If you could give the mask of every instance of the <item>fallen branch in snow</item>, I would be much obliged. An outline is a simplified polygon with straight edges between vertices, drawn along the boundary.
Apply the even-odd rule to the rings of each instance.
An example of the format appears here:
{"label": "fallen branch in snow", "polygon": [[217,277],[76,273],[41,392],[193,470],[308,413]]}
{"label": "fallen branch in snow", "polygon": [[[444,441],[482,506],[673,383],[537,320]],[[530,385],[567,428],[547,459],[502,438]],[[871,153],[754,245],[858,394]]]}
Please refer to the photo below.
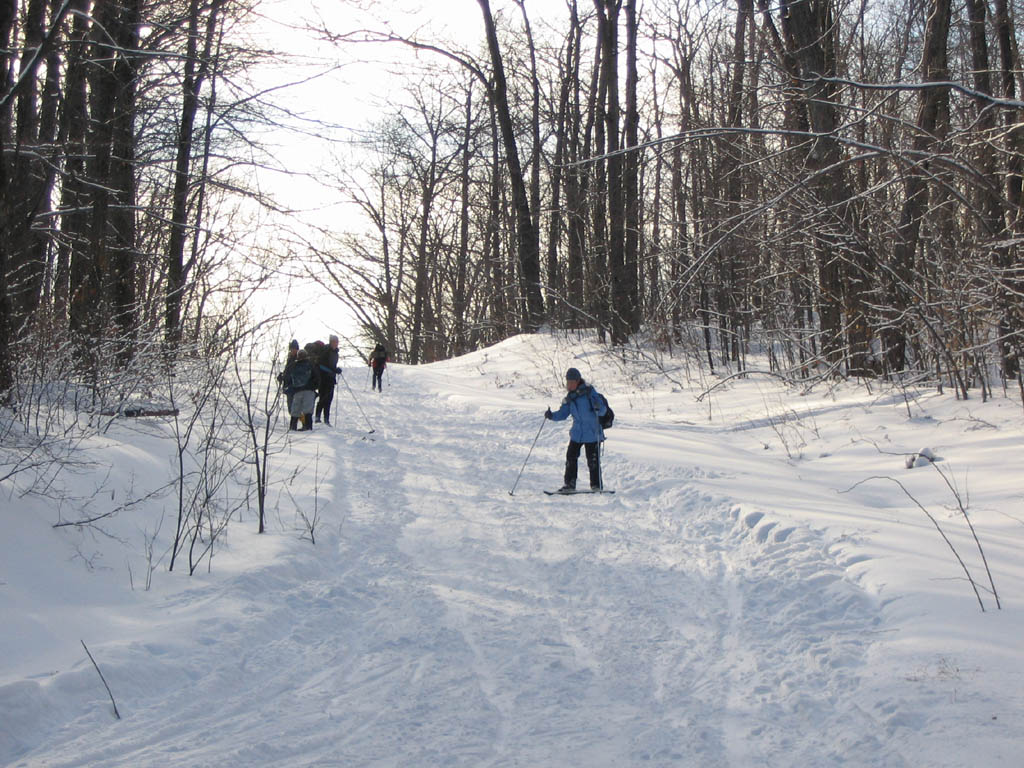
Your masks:
{"label": "fallen branch in snow", "polygon": [[58,528],[72,526],[87,526],[98,521],[114,515],[119,511],[115,509],[104,513],[101,513],[92,517],[76,521],[64,521],[52,524],[52,528]]}
{"label": "fallen branch in snow", "polygon": [[1024,520],[999,510],[999,514],[1000,514],[1009,519],[1017,522],[1024,526]]}
{"label": "fallen branch in snow", "polygon": [[157,417],[170,416],[179,416],[179,408],[156,408],[134,407],[132,408],[126,408],[120,411],[109,409],[100,411],[100,415],[105,416],[122,416],[128,418]]}
{"label": "fallen branch in snow", "polygon": [[894,478],[886,476],[872,476],[856,483],[848,489],[839,493],[848,493],[859,486],[872,480],[888,480],[899,486],[910,500],[920,508],[933,524],[956,558],[965,574],[975,594],[982,612],[986,610],[976,583],[971,575],[969,570],[953,544],[941,527],[936,519],[907,489],[902,483]]}
{"label": "fallen branch in snow", "polygon": [[787,384],[791,384],[792,380],[785,372],[781,372],[749,369],[745,369],[723,377],[695,398],[696,402],[700,402],[706,397],[730,381],[737,378],[745,378],[755,375],[762,375],[778,379]]}
{"label": "fallen branch in snow", "polygon": [[98,665],[83,640],[80,639],[80,641],[94,667],[99,675],[107,691],[113,706],[114,713],[117,719],[121,719],[117,706],[110,688],[105,679]]}
{"label": "fallen branch in snow", "polygon": [[[131,499],[105,512],[100,512],[93,515],[76,520],[60,520],[52,525],[53,528],[72,527],[84,527],[91,526],[98,521],[112,517],[122,512],[147,503],[163,496],[168,489],[172,487],[173,483],[166,483],[139,497]],[[83,513],[88,510],[89,506],[101,499],[105,500],[105,495],[97,491],[90,500],[86,500],[79,510]],[[109,534],[96,527],[99,532],[111,538],[115,538]],[[112,490],[111,499],[114,495]]]}

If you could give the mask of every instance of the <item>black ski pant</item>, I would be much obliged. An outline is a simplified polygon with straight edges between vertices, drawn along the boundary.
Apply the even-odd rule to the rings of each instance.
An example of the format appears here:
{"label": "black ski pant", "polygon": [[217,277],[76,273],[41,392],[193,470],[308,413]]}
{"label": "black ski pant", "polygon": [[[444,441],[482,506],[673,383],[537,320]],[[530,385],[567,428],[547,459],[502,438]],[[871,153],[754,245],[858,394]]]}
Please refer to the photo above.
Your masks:
{"label": "black ski pant", "polygon": [[602,488],[599,451],[600,443],[596,442],[581,443],[570,440],[567,448],[564,481],[564,485],[575,488],[576,484],[578,461],[582,449],[585,445],[587,463],[589,471],[590,483],[591,488]]}
{"label": "black ski pant", "polygon": [[331,406],[333,399],[336,382],[328,380],[321,382],[315,415],[318,422],[322,416],[325,423],[329,425],[330,421]]}
{"label": "black ski pant", "polygon": [[382,381],[384,370],[384,366],[382,366],[373,368],[373,376],[371,390],[376,389],[382,392]]}

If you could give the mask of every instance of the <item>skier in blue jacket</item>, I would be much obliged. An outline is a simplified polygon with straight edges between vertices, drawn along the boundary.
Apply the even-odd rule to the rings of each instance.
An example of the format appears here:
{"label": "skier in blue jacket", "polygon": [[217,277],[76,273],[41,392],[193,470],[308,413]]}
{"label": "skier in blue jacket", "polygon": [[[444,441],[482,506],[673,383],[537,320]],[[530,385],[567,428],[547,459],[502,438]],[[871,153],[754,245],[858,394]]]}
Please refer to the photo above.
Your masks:
{"label": "skier in blue jacket", "polygon": [[585,445],[591,490],[601,490],[603,486],[601,476],[599,452],[600,444],[605,438],[599,419],[606,411],[605,402],[593,387],[585,383],[577,368],[569,368],[566,373],[567,394],[557,411],[546,410],[545,417],[555,421],[565,420],[571,415],[573,420],[566,457],[564,484],[560,492],[575,491],[578,462],[581,450]]}

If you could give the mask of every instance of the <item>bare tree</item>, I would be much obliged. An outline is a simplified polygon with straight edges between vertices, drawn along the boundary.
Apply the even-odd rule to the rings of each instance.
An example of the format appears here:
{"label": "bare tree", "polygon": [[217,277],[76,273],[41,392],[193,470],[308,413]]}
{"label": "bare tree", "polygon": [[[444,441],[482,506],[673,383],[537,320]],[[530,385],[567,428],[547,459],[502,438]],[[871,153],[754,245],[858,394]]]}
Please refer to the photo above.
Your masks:
{"label": "bare tree", "polygon": [[266,532],[267,501],[270,484],[270,462],[273,455],[279,448],[279,434],[276,429],[280,416],[281,387],[277,384],[277,375],[282,367],[279,361],[273,360],[268,373],[258,362],[257,353],[258,347],[251,337],[244,342],[236,345],[232,359],[233,376],[241,403],[229,398],[229,402],[236,411],[247,443],[244,461],[252,466],[254,478],[257,509],[258,533]]}
{"label": "bare tree", "polygon": [[544,307],[541,289],[539,233],[533,219],[519,155],[518,143],[510,110],[504,64],[490,7],[489,0],[478,0],[483,16],[492,70],[490,79],[487,83],[489,96],[493,104],[504,147],[506,165],[512,190],[515,215],[517,253],[526,291],[527,319],[526,328],[532,330],[538,328],[543,319]]}
{"label": "bare tree", "polygon": [[[226,0],[213,0],[206,9],[198,0],[189,0],[187,23],[188,27],[183,71],[181,112],[178,128],[170,221],[171,226],[167,248],[166,332],[169,341],[176,344],[181,340],[181,307],[189,270],[184,258],[185,246],[188,234],[188,199],[195,186],[206,184],[202,177],[195,183],[190,171],[194,156],[193,149],[195,121],[199,110],[199,95],[213,68],[213,51],[217,41],[220,10]],[[200,37],[200,26],[204,26],[204,34]],[[206,14],[205,23],[203,17],[204,9]]]}

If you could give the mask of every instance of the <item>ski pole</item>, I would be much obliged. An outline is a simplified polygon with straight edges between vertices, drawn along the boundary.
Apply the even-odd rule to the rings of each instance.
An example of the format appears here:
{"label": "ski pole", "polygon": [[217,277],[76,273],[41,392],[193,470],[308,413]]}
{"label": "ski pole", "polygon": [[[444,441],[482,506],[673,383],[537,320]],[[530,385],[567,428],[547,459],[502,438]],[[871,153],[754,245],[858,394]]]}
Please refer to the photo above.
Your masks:
{"label": "ski pole", "polygon": [[348,384],[343,372],[342,371],[341,377],[350,395],[365,419],[369,428],[369,434],[376,432],[372,425],[351,388]]}
{"label": "ski pole", "polygon": [[523,465],[514,483],[512,488],[509,492],[510,497],[514,495],[514,491],[525,469],[527,463],[530,457],[547,419],[546,414],[528,453]]}

